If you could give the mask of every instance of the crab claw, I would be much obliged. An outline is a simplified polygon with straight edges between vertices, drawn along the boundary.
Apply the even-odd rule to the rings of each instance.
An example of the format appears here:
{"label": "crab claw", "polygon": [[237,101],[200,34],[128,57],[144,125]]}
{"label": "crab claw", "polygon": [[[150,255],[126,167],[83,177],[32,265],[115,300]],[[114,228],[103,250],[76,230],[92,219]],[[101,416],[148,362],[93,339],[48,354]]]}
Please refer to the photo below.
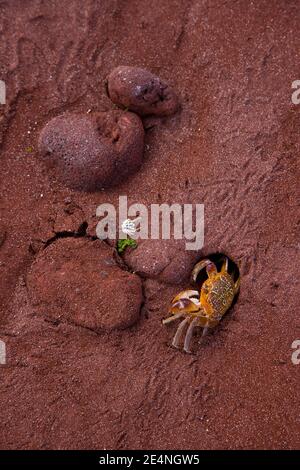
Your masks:
{"label": "crab claw", "polygon": [[187,290],[181,292],[172,299],[170,310],[169,308],[169,313],[174,314],[181,312],[191,313],[199,310],[200,303],[199,298],[199,292],[195,290]]}
{"label": "crab claw", "polygon": [[171,307],[170,307],[168,312],[171,316],[167,318],[162,320],[162,323],[165,324],[169,323],[183,316],[184,314],[189,313],[198,312],[200,304],[199,296],[199,292],[195,290],[186,290],[182,291],[174,297],[171,303]]}
{"label": "crab claw", "polygon": [[207,259],[203,259],[195,265],[192,272],[191,277],[192,282],[196,283],[199,272],[206,267],[207,274],[208,276],[213,273],[217,273],[217,269],[215,265],[211,260]]}

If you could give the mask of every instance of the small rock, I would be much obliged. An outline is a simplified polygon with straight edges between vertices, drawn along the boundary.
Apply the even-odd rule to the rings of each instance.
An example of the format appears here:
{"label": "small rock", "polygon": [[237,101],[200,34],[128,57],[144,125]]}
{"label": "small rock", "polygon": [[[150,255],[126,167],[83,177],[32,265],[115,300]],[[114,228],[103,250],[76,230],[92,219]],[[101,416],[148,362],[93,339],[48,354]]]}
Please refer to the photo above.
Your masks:
{"label": "small rock", "polygon": [[107,79],[107,89],[109,98],[117,105],[133,111],[142,116],[151,115],[167,116],[175,113],[179,106],[178,100],[177,96],[171,87],[164,82],[158,77],[146,70],[141,68],[125,66],[120,66],[112,70]]}
{"label": "small rock", "polygon": [[126,250],[123,257],[127,265],[135,272],[143,277],[155,279],[168,284],[181,284],[185,282],[189,282],[192,269],[194,265],[200,257],[199,251],[190,251],[185,249],[185,240],[149,240],[138,240],[137,248],[133,250]]}

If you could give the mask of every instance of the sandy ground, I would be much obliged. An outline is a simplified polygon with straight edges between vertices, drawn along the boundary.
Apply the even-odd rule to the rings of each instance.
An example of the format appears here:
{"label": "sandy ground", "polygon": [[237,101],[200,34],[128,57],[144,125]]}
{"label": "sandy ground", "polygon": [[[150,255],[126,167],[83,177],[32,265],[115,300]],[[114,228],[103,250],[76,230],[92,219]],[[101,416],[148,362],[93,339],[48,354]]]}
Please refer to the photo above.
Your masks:
{"label": "sandy ground", "polygon": [[[300,337],[298,272],[299,266],[299,135],[300,107],[291,103],[291,83],[299,77],[300,10],[298,1],[130,0],[78,1],[0,0],[0,78],[7,83],[7,104],[0,106],[1,156],[1,197],[0,246],[1,290],[0,339],[7,344],[7,364],[0,366],[1,415],[0,446],[6,449],[92,448],[123,449],[213,449],[299,448],[299,367],[291,363],[291,342]],[[136,323],[122,330],[101,333],[69,321],[54,293],[45,309],[33,306],[30,293],[36,289],[31,271],[42,256],[46,264],[51,246],[55,272],[55,247],[63,242],[57,233],[80,231],[85,244],[94,243],[96,207],[103,202],[117,203],[121,194],[126,194],[130,202],[157,203],[163,201],[205,203],[205,243],[202,256],[220,251],[227,254],[241,266],[241,291],[235,306],[192,356],[169,348],[175,326],[161,326],[172,296],[186,284],[169,285],[163,277],[149,274],[141,278],[144,300]],[[71,191],[46,171],[37,154],[37,140],[42,127],[53,117],[65,112],[105,111],[113,107],[105,92],[104,80],[112,68],[121,64],[145,67],[169,82],[180,95],[181,111],[170,118],[158,119],[146,130],[144,162],[140,170],[115,189],[90,194]],[[76,293],[70,284],[66,297],[76,311]],[[51,320],[52,310],[62,309],[60,321]],[[79,271],[80,281],[90,283],[89,272]],[[74,264],[82,262],[74,240]],[[86,299],[86,310],[92,309],[97,299]]]}

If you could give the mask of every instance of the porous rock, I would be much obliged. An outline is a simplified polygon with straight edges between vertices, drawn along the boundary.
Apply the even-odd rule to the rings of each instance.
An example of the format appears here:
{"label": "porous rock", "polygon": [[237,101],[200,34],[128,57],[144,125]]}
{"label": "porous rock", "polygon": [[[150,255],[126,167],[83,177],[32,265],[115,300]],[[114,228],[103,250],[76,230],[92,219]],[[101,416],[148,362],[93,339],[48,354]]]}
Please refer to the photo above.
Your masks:
{"label": "porous rock", "polygon": [[109,98],[117,105],[126,108],[137,113],[142,116],[151,115],[166,116],[175,113],[179,105],[177,95],[171,87],[149,71],[142,68],[125,66],[119,66],[112,70],[107,79],[107,90]]}
{"label": "porous rock", "polygon": [[49,169],[54,169],[57,177],[71,189],[87,191],[95,191],[107,187],[113,186],[119,183],[132,173],[138,170],[142,162],[144,143],[144,130],[140,118],[135,114],[118,110],[85,114],[65,114],[54,118],[48,122],[41,132],[38,143],[40,156],[46,163]]}
{"label": "porous rock", "polygon": [[36,312],[55,322],[67,322],[96,331],[108,331],[116,329],[124,329],[134,324],[138,319],[143,296],[140,277],[120,269],[113,257],[113,249],[103,242],[97,240],[93,241],[83,238],[61,238],[39,253],[27,276],[27,284],[30,300]]}

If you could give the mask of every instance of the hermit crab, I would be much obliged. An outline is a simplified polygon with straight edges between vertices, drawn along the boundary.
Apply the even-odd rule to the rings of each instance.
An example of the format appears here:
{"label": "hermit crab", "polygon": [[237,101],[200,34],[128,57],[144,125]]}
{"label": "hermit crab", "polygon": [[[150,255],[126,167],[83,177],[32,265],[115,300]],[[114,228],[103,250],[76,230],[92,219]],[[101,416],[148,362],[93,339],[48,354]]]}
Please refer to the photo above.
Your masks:
{"label": "hermit crab", "polygon": [[203,328],[202,337],[206,334],[209,328],[215,327],[232,304],[235,296],[238,292],[240,283],[240,277],[235,281],[233,275],[228,272],[229,259],[225,256],[221,256],[222,265],[220,271],[218,271],[216,264],[208,258],[202,260],[194,266],[191,277],[192,282],[196,285],[198,276],[201,270],[206,268],[207,278],[198,290],[186,290],[182,291],[173,298],[169,312],[170,316],[163,320],[163,324],[167,324],[181,318],[183,318],[179,326],[173,339],[172,346],[178,348],[185,328],[187,327],[183,349],[185,352],[190,353],[190,344],[194,329],[197,326]]}

